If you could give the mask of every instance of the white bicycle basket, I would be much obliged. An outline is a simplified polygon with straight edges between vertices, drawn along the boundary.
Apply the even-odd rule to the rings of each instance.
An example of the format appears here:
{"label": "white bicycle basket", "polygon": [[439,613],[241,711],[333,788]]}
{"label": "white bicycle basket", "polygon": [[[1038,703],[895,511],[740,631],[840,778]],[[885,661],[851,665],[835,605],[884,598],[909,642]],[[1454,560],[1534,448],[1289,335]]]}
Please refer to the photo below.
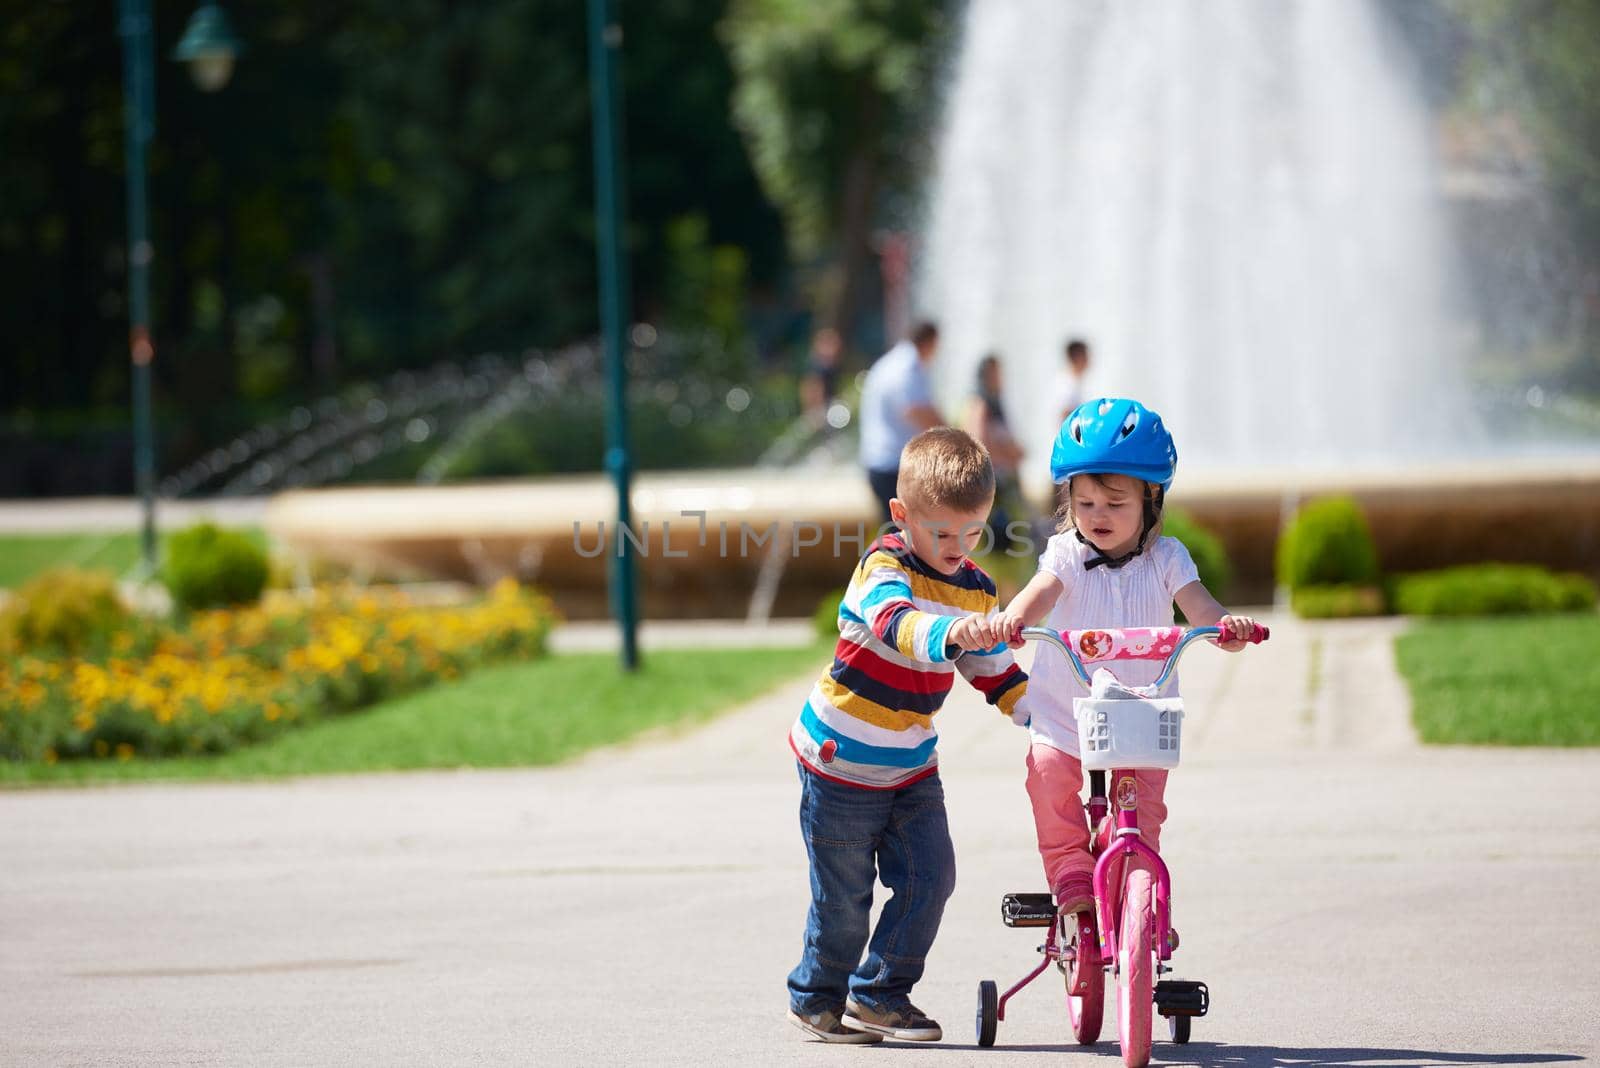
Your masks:
{"label": "white bicycle basket", "polygon": [[1074,712],[1078,729],[1082,767],[1087,770],[1135,769],[1171,769],[1179,764],[1183,707],[1182,698],[1104,698],[1088,697],[1074,699]]}

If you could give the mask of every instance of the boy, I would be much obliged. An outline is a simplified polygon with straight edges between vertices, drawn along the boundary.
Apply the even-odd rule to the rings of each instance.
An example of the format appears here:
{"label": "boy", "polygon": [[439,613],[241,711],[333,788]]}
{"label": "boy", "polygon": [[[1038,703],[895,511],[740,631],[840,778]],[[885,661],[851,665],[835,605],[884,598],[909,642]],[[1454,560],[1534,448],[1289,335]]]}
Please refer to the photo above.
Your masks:
{"label": "boy", "polygon": [[[994,582],[968,558],[981,537],[994,495],[994,474],[988,453],[965,432],[942,426],[922,432],[904,446],[890,513],[900,530],[881,536],[857,565],[838,613],[840,637],[831,669],[822,676],[789,733],[802,785],[800,821],[809,859],[812,895],[801,962],[788,977],[791,1022],[823,1042],[938,1041],[943,1031],[909,1001],[955,881],[954,860],[937,765],[933,719],[951,686],[956,668],[1014,722],[1023,723],[1026,678],[1004,644],[986,649],[981,621],[998,607]],[[875,874],[892,893],[868,945],[868,926]]]}

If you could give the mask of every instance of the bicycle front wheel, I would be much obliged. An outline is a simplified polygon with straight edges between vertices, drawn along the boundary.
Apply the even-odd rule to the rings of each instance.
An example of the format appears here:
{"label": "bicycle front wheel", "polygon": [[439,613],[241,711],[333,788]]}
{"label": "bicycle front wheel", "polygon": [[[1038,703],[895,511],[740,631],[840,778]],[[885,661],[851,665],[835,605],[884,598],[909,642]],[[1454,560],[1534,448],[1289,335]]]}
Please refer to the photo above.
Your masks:
{"label": "bicycle front wheel", "polygon": [[1143,1068],[1149,1063],[1152,1034],[1153,979],[1154,967],[1154,909],[1152,875],[1143,865],[1131,862],[1125,877],[1122,920],[1119,944],[1119,998],[1118,1011],[1121,1048],[1126,1068]]}

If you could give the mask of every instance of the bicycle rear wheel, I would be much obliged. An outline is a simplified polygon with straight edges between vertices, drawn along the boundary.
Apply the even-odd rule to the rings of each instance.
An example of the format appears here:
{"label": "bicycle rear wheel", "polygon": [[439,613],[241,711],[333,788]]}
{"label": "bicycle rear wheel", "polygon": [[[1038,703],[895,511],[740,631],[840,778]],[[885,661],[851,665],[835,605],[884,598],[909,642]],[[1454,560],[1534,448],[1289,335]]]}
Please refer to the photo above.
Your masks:
{"label": "bicycle rear wheel", "polygon": [[1074,917],[1076,957],[1071,967],[1065,971],[1065,980],[1069,1016],[1075,1038],[1081,1044],[1087,1045],[1095,1043],[1099,1037],[1103,1022],[1105,971],[1099,961],[1093,923],[1080,922],[1080,917]]}
{"label": "bicycle rear wheel", "polygon": [[1125,877],[1122,922],[1119,943],[1119,1001],[1118,1010],[1121,1047],[1126,1068],[1142,1068],[1149,1063],[1152,1033],[1154,904],[1151,872],[1141,865],[1130,863]]}

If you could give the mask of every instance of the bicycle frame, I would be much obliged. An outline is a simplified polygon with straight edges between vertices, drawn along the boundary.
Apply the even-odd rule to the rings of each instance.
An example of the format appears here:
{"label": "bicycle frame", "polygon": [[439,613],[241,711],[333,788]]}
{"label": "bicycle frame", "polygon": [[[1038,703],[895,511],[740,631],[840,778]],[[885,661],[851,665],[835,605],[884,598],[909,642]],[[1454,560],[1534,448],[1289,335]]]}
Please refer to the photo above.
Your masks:
{"label": "bicycle frame", "polygon": [[[1135,858],[1143,858],[1154,876],[1155,918],[1154,940],[1160,962],[1171,959],[1170,916],[1171,874],[1157,852],[1143,840],[1137,821],[1138,791],[1134,770],[1113,769],[1108,799],[1115,819],[1112,841],[1097,859],[1093,879],[1098,927],[1098,948],[1102,961],[1116,961],[1123,904],[1121,893],[1112,894],[1113,871],[1121,875]],[[1184,628],[1144,628],[1126,631],[1090,630],[1061,633],[1042,627],[1024,628],[1022,638],[1040,641],[1064,652],[1078,679],[1087,687],[1092,683],[1088,669],[1075,646],[1087,653],[1105,648],[1104,655],[1091,655],[1090,663],[1118,659],[1165,659],[1164,666],[1152,688],[1158,693],[1169,683],[1179,659],[1194,642],[1220,636],[1220,627]],[[1129,639],[1140,652],[1128,652],[1122,643]]]}
{"label": "bicycle frame", "polygon": [[[1075,915],[1076,939],[1046,895],[1008,895],[1004,906],[1008,926],[1036,926],[1032,923],[1012,923],[1011,907],[1038,908],[1038,903],[1023,904],[1021,897],[1047,898],[1049,913],[1023,913],[1030,920],[1050,917],[1048,937],[1038,950],[1044,958],[1030,973],[1001,994],[990,979],[979,984],[978,1044],[993,1045],[996,1024],[1004,1020],[1007,1003],[1055,962],[1073,962],[1068,975],[1069,999],[1083,998],[1089,1014],[1103,1013],[1099,969],[1119,966],[1119,936],[1126,906],[1123,880],[1131,863],[1143,861],[1153,876],[1154,942],[1157,978],[1177,945],[1171,926],[1171,879],[1169,870],[1155,849],[1144,841],[1138,822],[1138,787],[1135,768],[1112,768],[1109,797],[1102,795],[1103,770],[1093,770],[1092,791],[1087,807],[1093,838],[1090,852],[1098,852],[1093,875],[1094,911]],[[1093,688],[1089,667],[1103,661],[1136,659],[1165,661],[1150,693],[1159,694],[1170,682],[1178,660],[1195,641],[1222,638],[1219,626],[1188,629],[1178,627],[1086,630],[1061,632],[1039,627],[1022,628],[1019,637],[1043,642],[1063,652],[1081,684]],[[1081,1021],[1074,1015],[1074,1033],[1082,1043],[1092,1042],[1099,1032],[1101,1016],[1093,1015],[1093,1026],[1080,1029]],[[1199,1010],[1160,1010],[1171,1017],[1206,1014],[1204,984],[1190,984],[1199,988]],[[1267,639],[1269,631],[1258,623],[1247,640],[1255,644]],[[1101,840],[1100,826],[1109,826],[1110,840]],[[1157,1005],[1162,986],[1184,984],[1155,983]],[[1182,1036],[1174,1041],[1187,1042],[1187,1019]],[[1079,1002],[1073,999],[1071,1012],[1080,1012]]]}

